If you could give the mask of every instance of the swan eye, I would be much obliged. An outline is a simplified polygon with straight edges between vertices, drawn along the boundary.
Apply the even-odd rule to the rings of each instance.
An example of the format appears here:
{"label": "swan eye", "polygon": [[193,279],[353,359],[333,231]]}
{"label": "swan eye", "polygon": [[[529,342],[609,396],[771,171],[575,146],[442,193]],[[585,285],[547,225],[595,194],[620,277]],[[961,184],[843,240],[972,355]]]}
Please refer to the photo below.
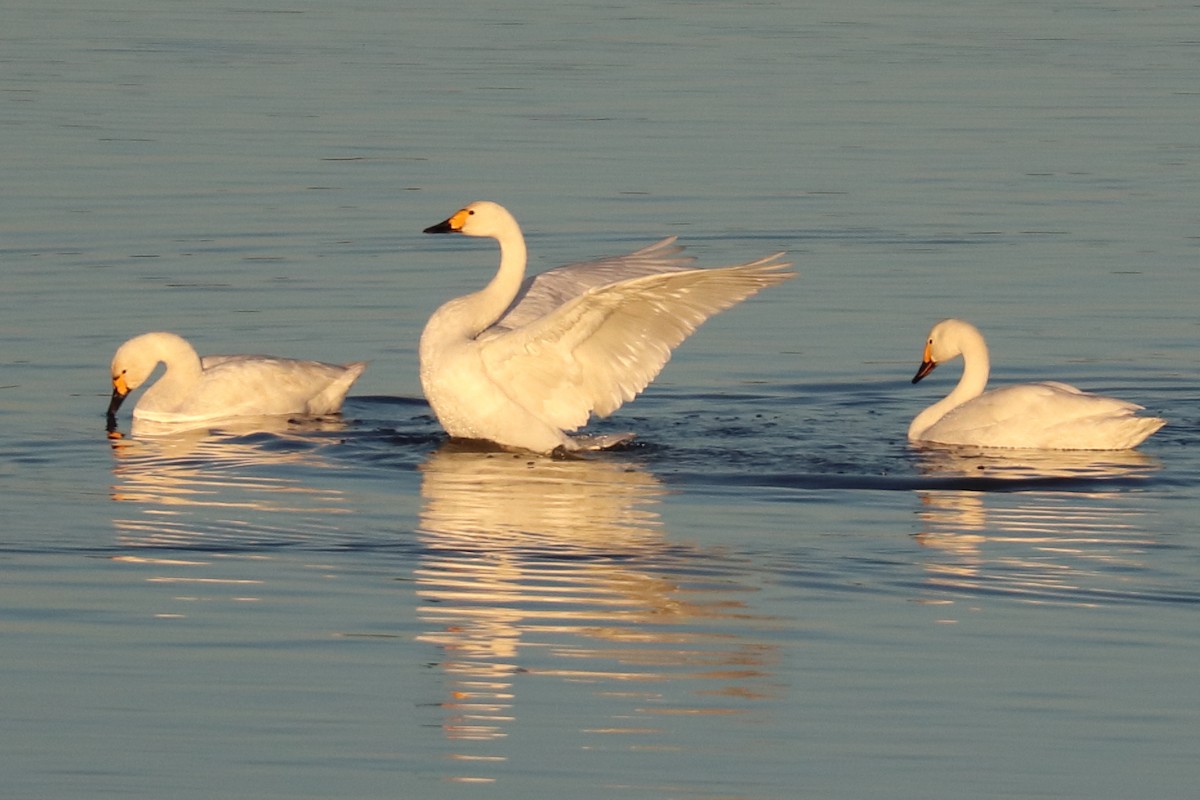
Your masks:
{"label": "swan eye", "polygon": [[473,215],[476,213],[475,210],[471,209],[472,210],[468,210],[468,215]]}

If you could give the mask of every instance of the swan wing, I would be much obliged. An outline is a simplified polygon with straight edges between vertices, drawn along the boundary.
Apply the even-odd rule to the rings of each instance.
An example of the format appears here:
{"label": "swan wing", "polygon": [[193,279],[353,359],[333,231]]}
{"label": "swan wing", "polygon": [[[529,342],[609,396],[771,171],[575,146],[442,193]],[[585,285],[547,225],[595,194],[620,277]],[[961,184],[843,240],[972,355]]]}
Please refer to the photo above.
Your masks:
{"label": "swan wing", "polygon": [[1143,406],[1116,398],[1084,392],[1070,385],[1054,382],[1043,382],[1008,386],[988,392],[951,411],[928,432],[931,439],[967,444],[1063,449],[1121,449],[1134,446],[1160,427],[1164,422],[1156,418],[1134,416]]}
{"label": "swan wing", "polygon": [[1004,422],[1018,418],[1033,426],[1060,424],[1068,421],[1114,415],[1127,415],[1142,409],[1139,405],[1112,397],[1085,392],[1069,384],[1048,381],[1013,385],[987,392],[969,403],[968,407],[979,407],[977,413],[996,422]]}
{"label": "swan wing", "polygon": [[590,288],[524,327],[506,331],[491,330],[480,339],[481,360],[495,385],[503,387],[513,400],[562,430],[573,430],[586,423],[591,412],[604,417],[641,392],[668,361],[672,350],[710,316],[792,276],[778,254],[747,264],[711,269],[679,269],[649,274]]}
{"label": "swan wing", "polygon": [[202,358],[203,372],[180,411],[192,415],[227,415],[305,413],[329,413],[336,410],[349,387],[366,368],[366,362],[357,362],[343,366],[314,361],[259,355],[208,355]]}
{"label": "swan wing", "polygon": [[502,330],[513,330],[540,320],[565,303],[591,289],[642,276],[690,269],[694,258],[680,255],[684,248],[676,243],[676,237],[672,236],[628,254],[566,265],[531,276],[523,284],[514,302],[506,312],[493,326]]}
{"label": "swan wing", "polygon": [[254,358],[253,356],[224,354],[203,355],[201,358],[202,369],[209,369],[226,362],[249,358]]}

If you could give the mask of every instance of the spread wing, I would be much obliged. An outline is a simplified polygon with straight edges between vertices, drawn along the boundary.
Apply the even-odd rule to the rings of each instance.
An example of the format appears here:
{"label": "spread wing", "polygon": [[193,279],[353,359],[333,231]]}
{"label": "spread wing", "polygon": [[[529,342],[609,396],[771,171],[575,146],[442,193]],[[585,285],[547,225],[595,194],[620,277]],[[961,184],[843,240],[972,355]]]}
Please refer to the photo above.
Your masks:
{"label": "spread wing", "polygon": [[503,331],[514,330],[543,318],[570,300],[593,288],[648,275],[689,269],[694,258],[680,255],[684,248],[676,243],[676,237],[672,236],[629,254],[566,265],[532,276],[525,281],[512,305],[493,327]]}
{"label": "spread wing", "polygon": [[[480,355],[487,373],[517,402],[563,430],[573,430],[586,423],[591,412],[604,417],[641,392],[667,363],[672,350],[710,316],[793,276],[777,255],[746,264],[713,269],[673,269],[592,287],[522,327],[505,331],[490,330],[480,341]],[[669,245],[670,239],[647,250]]]}

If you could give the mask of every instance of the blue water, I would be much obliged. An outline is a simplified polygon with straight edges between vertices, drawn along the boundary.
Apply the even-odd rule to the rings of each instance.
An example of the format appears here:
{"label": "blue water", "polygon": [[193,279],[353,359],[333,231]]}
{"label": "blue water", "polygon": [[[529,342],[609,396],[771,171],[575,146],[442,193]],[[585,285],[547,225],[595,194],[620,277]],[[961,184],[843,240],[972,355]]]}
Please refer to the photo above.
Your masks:
{"label": "blue water", "polygon": [[[1200,169],[1199,10],[1194,4],[1011,3],[977,8],[951,2],[522,4],[262,3],[252,6],[103,1],[68,10],[33,2],[8,3],[0,36],[0,211],[0,521],[0,770],[8,798],[442,797],[823,798],[1184,798],[1196,791],[1200,656],[1200,415],[1197,411]],[[683,346],[648,392],[593,429],[637,432],[633,445],[579,461],[486,451],[447,442],[420,396],[415,343],[431,310],[487,280],[496,258],[490,242],[419,234],[473,198],[503,202],[525,226],[533,269],[627,251],[674,234],[706,266],[788,251],[801,276],[709,322]],[[104,437],[111,353],[126,337],[155,328],[183,333],[204,352],[252,351],[332,361],[371,360],[339,419],[150,439]],[[1136,453],[1030,456],[912,450],[903,439],[910,418],[952,386],[956,365],[910,385],[930,324],[951,314],[973,320],[990,339],[994,383],[1053,378],[1136,401],[1170,422]]]}

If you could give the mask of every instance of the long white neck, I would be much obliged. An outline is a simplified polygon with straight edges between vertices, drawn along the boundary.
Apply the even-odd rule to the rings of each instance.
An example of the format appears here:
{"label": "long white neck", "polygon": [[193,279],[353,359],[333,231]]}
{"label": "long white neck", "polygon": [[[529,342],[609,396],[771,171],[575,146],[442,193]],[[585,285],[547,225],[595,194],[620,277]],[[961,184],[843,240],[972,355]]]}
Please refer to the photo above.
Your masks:
{"label": "long white neck", "polygon": [[496,237],[500,250],[500,264],[496,274],[484,289],[467,297],[472,314],[472,326],[477,328],[470,334],[474,336],[491,325],[505,313],[517,295],[525,275],[527,260],[527,251],[522,232],[514,221],[511,228]]}
{"label": "long white neck", "polygon": [[990,359],[985,341],[976,330],[961,330],[958,343],[964,363],[963,371],[958,384],[946,397],[925,409],[913,419],[908,432],[909,440],[916,439],[955,408],[981,395],[985,389],[990,375]]}
{"label": "long white neck", "polygon": [[139,366],[144,376],[138,380],[139,385],[152,372],[158,362],[166,365],[166,372],[147,389],[138,405],[139,410],[171,410],[184,403],[203,372],[200,359],[191,345],[181,337],[168,333],[157,332],[140,337]]}
{"label": "long white neck", "polygon": [[500,248],[500,265],[493,279],[481,290],[447,302],[434,314],[426,328],[426,335],[434,334],[438,336],[459,339],[471,339],[496,322],[509,307],[517,295],[525,275],[527,256],[526,245],[520,229],[514,221],[495,236]]}

